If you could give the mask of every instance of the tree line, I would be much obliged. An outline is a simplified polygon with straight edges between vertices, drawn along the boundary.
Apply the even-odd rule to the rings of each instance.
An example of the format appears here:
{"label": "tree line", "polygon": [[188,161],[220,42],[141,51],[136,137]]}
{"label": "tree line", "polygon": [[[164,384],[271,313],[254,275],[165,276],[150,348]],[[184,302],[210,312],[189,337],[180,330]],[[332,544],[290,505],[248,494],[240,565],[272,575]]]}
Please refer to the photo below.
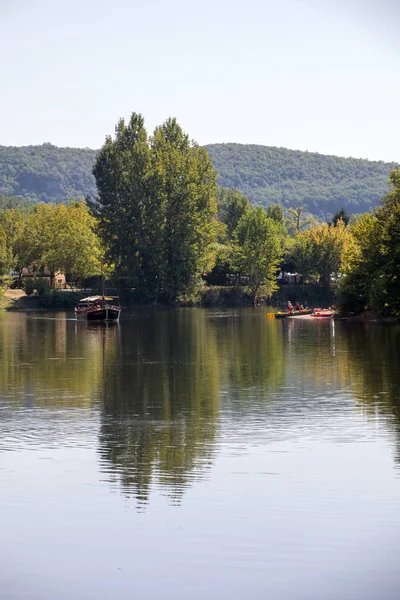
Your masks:
{"label": "tree line", "polygon": [[98,194],[85,200],[72,201],[67,205],[32,204],[3,198],[0,204],[0,275],[32,266],[49,269],[52,278],[57,271],[67,272],[73,280],[80,280],[99,273],[100,262],[105,262],[123,287],[132,289],[136,300],[145,303],[192,303],[200,299],[206,285],[233,286],[245,288],[255,303],[267,298],[277,289],[278,272],[298,271],[307,280],[329,288],[333,285],[339,290],[345,310],[357,311],[369,306],[381,314],[399,313],[398,290],[398,243],[400,183],[400,171],[393,171],[391,178],[392,189],[376,212],[350,218],[345,210],[338,210],[330,221],[317,221],[301,204],[285,211],[279,204],[255,208],[239,190],[218,187],[216,171],[207,152],[191,140],[174,119],[169,119],[148,135],[142,115],[133,113],[129,121],[119,120],[113,137],[108,135],[92,169]]}

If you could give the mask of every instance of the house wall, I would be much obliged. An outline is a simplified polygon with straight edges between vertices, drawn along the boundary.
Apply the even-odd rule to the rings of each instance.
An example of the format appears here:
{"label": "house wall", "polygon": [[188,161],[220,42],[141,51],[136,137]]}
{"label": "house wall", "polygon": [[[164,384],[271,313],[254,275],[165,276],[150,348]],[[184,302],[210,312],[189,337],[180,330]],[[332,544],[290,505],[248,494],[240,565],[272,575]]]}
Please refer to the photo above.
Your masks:
{"label": "house wall", "polygon": [[[51,279],[50,272],[47,268],[44,268],[43,271],[36,271],[32,268],[25,268],[25,266],[22,270],[22,278],[30,277],[34,277],[46,279],[48,280],[49,284]],[[60,272],[57,272],[54,277],[53,282],[53,288],[61,288],[65,287],[66,282],[66,278],[64,274]]]}

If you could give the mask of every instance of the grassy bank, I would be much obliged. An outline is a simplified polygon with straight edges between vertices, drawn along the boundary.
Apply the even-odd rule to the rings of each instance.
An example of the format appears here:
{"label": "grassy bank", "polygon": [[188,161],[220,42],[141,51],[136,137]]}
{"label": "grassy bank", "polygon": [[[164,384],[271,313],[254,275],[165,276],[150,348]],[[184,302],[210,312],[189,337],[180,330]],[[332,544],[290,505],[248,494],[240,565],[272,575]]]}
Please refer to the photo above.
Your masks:
{"label": "grassy bank", "polygon": [[49,293],[38,295],[33,295],[27,296],[22,290],[8,290],[4,297],[4,309],[12,311],[32,311],[55,310],[67,311],[73,309],[84,294],[77,292],[63,292],[54,290]]}
{"label": "grassy bank", "polygon": [[20,300],[21,298],[25,297],[25,293],[21,290],[5,290],[0,288],[0,310],[12,309]]}

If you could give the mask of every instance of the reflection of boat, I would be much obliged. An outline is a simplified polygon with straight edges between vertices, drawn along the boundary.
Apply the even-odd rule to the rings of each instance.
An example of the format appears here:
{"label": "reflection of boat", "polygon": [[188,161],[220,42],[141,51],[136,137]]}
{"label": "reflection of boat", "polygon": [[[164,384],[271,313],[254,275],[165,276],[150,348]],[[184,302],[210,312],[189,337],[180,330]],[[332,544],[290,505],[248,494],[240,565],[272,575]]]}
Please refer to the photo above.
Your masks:
{"label": "reflection of boat", "polygon": [[315,308],[312,314],[311,315],[312,317],[323,318],[331,318],[334,316],[335,312],[331,308],[327,309],[325,309]]}
{"label": "reflection of boat", "polygon": [[294,312],[286,311],[280,311],[274,314],[275,318],[299,317],[301,316],[308,315],[312,313],[312,309],[302,309],[304,310],[292,311]]}
{"label": "reflection of boat", "polygon": [[93,296],[82,299],[75,309],[75,314],[78,318],[80,316],[85,318],[89,321],[118,321],[120,316],[121,308],[115,303],[116,297],[96,296]]}

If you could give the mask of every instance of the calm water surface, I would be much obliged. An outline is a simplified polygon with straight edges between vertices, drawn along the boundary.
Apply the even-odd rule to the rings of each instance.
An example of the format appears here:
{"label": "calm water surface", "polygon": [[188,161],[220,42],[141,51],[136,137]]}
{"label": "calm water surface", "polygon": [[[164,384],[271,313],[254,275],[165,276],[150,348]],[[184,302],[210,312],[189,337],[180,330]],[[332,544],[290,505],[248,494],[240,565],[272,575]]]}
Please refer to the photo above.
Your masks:
{"label": "calm water surface", "polygon": [[0,600],[160,599],[397,600],[400,596],[400,365],[400,328],[304,320],[274,321],[262,309],[223,311],[192,309],[158,311],[142,310],[124,316],[119,326],[106,327],[73,320],[66,314],[32,315],[0,313]]}

